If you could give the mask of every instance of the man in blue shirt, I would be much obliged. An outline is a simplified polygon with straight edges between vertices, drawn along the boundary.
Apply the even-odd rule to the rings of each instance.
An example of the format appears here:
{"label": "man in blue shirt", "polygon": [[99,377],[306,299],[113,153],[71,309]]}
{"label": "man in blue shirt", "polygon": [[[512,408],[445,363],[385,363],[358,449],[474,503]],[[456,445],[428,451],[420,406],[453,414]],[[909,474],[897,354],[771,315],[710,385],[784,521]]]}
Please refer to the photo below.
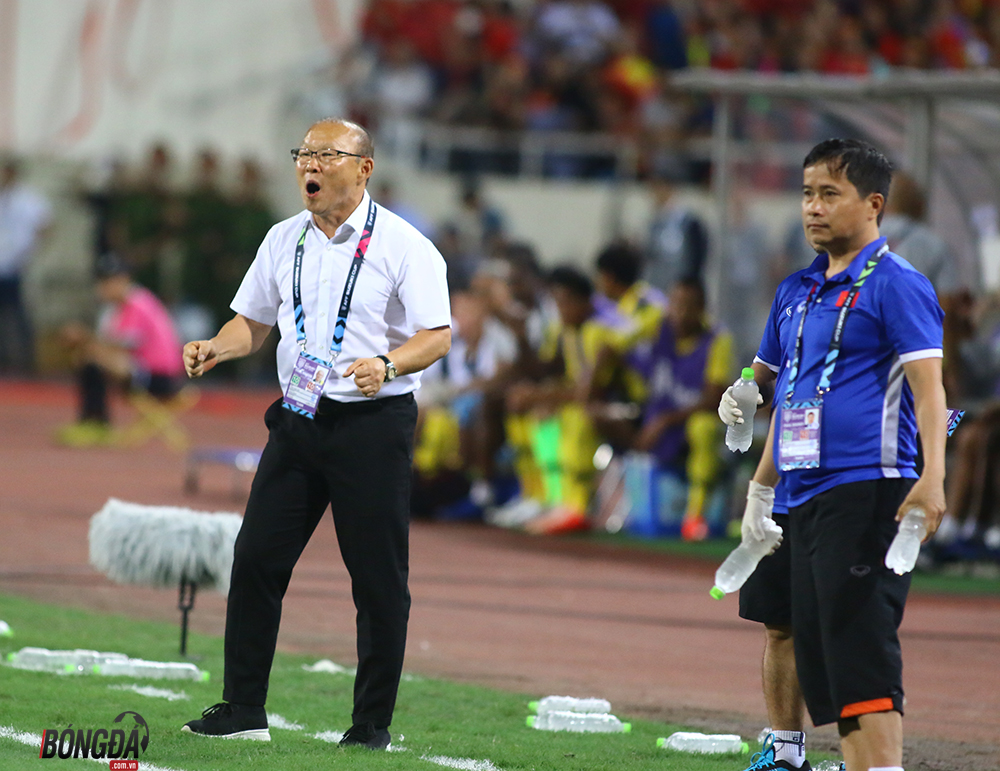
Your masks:
{"label": "man in blue shirt", "polygon": [[[929,281],[887,248],[878,230],[891,178],[891,165],[877,150],[862,142],[834,139],[818,144],[804,161],[802,216],[807,238],[821,253],[809,268],[790,275],[778,288],[757,359],[774,373],[782,372],[767,444],[753,482],[771,488],[781,479],[787,492],[791,553],[792,618],[796,665],[805,701],[815,725],[838,722],[847,771],[901,771],[903,694],[898,629],[909,586],[909,575],[898,576],[884,566],[884,556],[904,512],[916,507],[925,511],[928,535],[933,535],[944,512],[945,397],[941,374],[943,313]],[[924,465],[919,475],[916,469],[916,431],[921,435]]]}

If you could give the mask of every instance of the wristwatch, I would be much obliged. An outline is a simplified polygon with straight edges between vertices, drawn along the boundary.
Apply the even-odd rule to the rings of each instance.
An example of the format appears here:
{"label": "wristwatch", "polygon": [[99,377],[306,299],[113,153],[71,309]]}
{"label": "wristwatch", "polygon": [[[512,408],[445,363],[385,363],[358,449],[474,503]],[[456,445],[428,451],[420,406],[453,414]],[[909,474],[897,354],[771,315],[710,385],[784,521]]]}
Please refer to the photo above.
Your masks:
{"label": "wristwatch", "polygon": [[397,373],[395,364],[385,355],[377,355],[377,357],[383,361],[385,365],[385,371],[384,382],[391,382],[396,377]]}

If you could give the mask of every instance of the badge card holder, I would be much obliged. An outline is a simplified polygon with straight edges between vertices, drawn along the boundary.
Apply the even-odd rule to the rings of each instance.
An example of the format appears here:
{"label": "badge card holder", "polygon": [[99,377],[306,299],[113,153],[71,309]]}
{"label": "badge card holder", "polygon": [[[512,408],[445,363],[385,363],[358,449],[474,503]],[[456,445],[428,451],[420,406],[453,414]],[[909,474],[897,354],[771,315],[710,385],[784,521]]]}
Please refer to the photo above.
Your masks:
{"label": "badge card holder", "polygon": [[311,418],[315,416],[325,383],[332,369],[332,365],[304,351],[300,351],[292,372],[287,390],[284,395],[283,406],[296,413]]}
{"label": "badge card holder", "polygon": [[822,400],[816,399],[810,401],[798,402],[787,404],[782,408],[779,445],[779,468],[783,471],[798,469],[818,468],[820,464],[820,443],[822,416]]}

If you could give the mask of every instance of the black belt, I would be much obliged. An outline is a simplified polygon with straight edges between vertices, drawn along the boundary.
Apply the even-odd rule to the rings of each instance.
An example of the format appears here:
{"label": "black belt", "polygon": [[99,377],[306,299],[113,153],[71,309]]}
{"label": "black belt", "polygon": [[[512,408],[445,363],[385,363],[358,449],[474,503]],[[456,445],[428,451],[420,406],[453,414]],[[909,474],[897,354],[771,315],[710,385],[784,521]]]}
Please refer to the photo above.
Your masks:
{"label": "black belt", "polygon": [[325,397],[321,397],[318,404],[316,414],[318,416],[325,416],[339,413],[372,411],[380,408],[386,404],[402,400],[414,400],[413,392],[404,394],[360,401],[339,401]]}

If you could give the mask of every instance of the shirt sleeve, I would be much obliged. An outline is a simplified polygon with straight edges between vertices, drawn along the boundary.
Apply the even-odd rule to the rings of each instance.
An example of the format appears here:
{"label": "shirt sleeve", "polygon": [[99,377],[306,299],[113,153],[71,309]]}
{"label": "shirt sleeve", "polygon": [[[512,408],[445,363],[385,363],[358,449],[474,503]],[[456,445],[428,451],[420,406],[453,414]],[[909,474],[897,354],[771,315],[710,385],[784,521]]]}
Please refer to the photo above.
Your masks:
{"label": "shirt sleeve", "polygon": [[782,293],[779,288],[772,305],[756,358],[775,372],[781,369],[784,357],[779,335],[779,315],[783,310],[785,304]]}
{"label": "shirt sleeve", "polygon": [[435,247],[427,240],[414,238],[409,241],[399,280],[398,294],[406,314],[407,323],[413,331],[451,326],[451,313],[446,274],[446,262]]}
{"label": "shirt sleeve", "polygon": [[276,323],[281,299],[279,290],[274,274],[273,259],[271,249],[274,230],[272,229],[262,243],[230,306],[233,311],[259,323],[272,326]]}
{"label": "shirt sleeve", "polygon": [[880,309],[883,323],[888,338],[896,351],[904,361],[943,356],[943,319],[944,313],[939,304],[931,282],[916,270],[903,270],[882,285]]}

